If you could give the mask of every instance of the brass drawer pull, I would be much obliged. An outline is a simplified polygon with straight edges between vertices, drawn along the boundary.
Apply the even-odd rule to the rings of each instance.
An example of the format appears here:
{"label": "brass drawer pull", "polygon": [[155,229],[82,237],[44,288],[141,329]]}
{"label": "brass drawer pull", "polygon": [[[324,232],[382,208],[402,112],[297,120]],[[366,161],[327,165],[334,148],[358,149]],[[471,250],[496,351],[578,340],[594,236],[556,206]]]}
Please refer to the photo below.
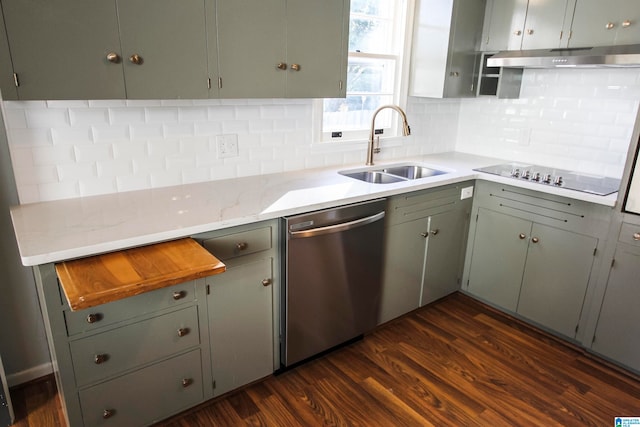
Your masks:
{"label": "brass drawer pull", "polygon": [[190,331],[189,328],[182,328],[178,329],[177,333],[179,337],[183,337],[187,335]]}
{"label": "brass drawer pull", "polygon": [[247,249],[248,245],[246,242],[239,242],[241,243],[237,243],[236,246],[237,250],[242,251]]}
{"label": "brass drawer pull", "polygon": [[101,364],[107,361],[108,359],[108,355],[106,354],[96,354],[94,357],[94,363],[97,364]]}
{"label": "brass drawer pull", "polygon": [[522,240],[526,238],[526,235],[524,233],[520,233],[518,237]]}
{"label": "brass drawer pull", "polygon": [[291,66],[291,70],[296,71],[300,71],[301,67],[299,64],[292,64]]}
{"label": "brass drawer pull", "polygon": [[287,68],[287,64],[285,63],[278,63],[276,66],[277,69],[282,70],[286,70]]}
{"label": "brass drawer pull", "polygon": [[633,235],[633,240],[638,241],[640,241],[640,232],[635,232]]}
{"label": "brass drawer pull", "polygon": [[185,378],[181,380],[182,387],[184,387],[185,388],[193,384],[193,379],[189,378]]}
{"label": "brass drawer pull", "polygon": [[102,315],[99,313],[91,313],[87,315],[86,319],[87,323],[92,324],[97,322],[101,320],[102,319]]}
{"label": "brass drawer pull", "polygon": [[105,409],[103,412],[103,416],[102,414],[103,419],[108,419],[115,415],[115,410],[111,409]]}
{"label": "brass drawer pull", "polygon": [[174,300],[179,300],[185,297],[186,296],[186,292],[184,291],[175,291],[172,296]]}
{"label": "brass drawer pull", "polygon": [[534,243],[538,243],[539,242],[539,238],[538,237],[534,237],[530,240]]}
{"label": "brass drawer pull", "polygon": [[262,285],[266,287],[272,284],[272,279],[270,278],[266,278],[261,281]]}
{"label": "brass drawer pull", "polygon": [[433,235],[437,235],[439,233],[439,229],[434,229],[436,230],[432,230],[431,233]]}
{"label": "brass drawer pull", "polygon": [[142,65],[143,61],[143,58],[138,54],[134,54],[129,57],[130,62],[136,65]]}
{"label": "brass drawer pull", "polygon": [[430,235],[429,234],[428,232],[423,232],[419,235],[421,235],[421,237],[426,238]]}
{"label": "brass drawer pull", "polygon": [[120,63],[121,59],[119,55],[117,53],[113,52],[109,52],[106,56],[107,61],[111,63],[117,64]]}

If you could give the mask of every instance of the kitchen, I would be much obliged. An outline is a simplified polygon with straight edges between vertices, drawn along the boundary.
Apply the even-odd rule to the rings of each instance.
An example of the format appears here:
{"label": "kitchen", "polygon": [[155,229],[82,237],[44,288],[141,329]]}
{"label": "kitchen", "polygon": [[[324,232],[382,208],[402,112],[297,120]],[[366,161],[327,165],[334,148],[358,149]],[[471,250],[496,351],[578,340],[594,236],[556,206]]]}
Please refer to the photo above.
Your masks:
{"label": "kitchen", "polygon": [[[215,180],[322,167],[348,167],[364,164],[365,144],[337,149],[313,142],[314,101],[301,99],[240,100],[66,101],[4,101],[3,107],[20,203],[29,203],[196,182],[204,177]],[[437,100],[409,96],[407,109],[413,135],[391,143],[375,158],[380,162],[454,151],[547,165],[618,177],[622,174],[637,115],[640,86],[638,71],[631,69],[548,70],[525,70],[519,99],[503,100],[491,97]],[[35,288],[8,289],[8,295],[19,294],[4,312],[10,317],[2,321],[6,326],[20,318],[21,335],[41,338],[19,345],[25,347],[14,353],[4,354],[4,348],[15,348],[15,344],[2,344],[5,366],[14,385],[51,372],[42,324],[29,324],[40,317]],[[237,157],[218,160],[210,143],[211,135],[234,134],[238,136],[239,153]],[[128,164],[136,161],[146,167],[137,175]],[[14,315],[11,306],[19,307],[34,316]],[[126,158],[125,162],[116,162],[110,145]],[[139,147],[152,139],[151,151]],[[205,171],[194,168],[195,158]]]}

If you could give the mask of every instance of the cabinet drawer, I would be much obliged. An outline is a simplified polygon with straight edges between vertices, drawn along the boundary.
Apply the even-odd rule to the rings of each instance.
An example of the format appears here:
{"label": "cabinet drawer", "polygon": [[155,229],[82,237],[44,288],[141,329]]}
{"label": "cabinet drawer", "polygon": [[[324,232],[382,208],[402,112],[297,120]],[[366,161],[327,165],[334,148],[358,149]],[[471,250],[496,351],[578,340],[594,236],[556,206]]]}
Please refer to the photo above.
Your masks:
{"label": "cabinet drawer", "polygon": [[78,386],[82,386],[132,368],[170,355],[200,344],[198,324],[198,314],[196,305],[150,319],[70,342],[70,348]]}
{"label": "cabinet drawer", "polygon": [[271,227],[265,227],[257,229],[251,230],[203,240],[202,245],[219,259],[223,261],[233,258],[258,252],[270,249],[272,246],[271,231]]}
{"label": "cabinet drawer", "polygon": [[64,313],[68,336],[92,330],[138,316],[187,302],[193,302],[195,298],[195,282],[192,281],[135,296],[79,311],[73,311],[65,310]]}
{"label": "cabinet drawer", "polygon": [[466,182],[455,185],[438,188],[412,192],[392,197],[389,202],[387,212],[387,220],[388,224],[397,224],[433,215],[450,210],[457,204],[462,203],[470,204],[472,199],[461,200],[461,189],[469,186],[473,186],[473,182]]}
{"label": "cabinet drawer", "polygon": [[196,349],[188,353],[163,361],[140,370],[81,391],[79,394],[84,424],[88,426],[126,426],[147,425],[160,420],[203,401],[202,367],[200,350]]}
{"label": "cabinet drawer", "polygon": [[621,229],[619,237],[619,241],[625,243],[637,246],[640,246],[640,225],[636,225],[628,223],[623,223]]}

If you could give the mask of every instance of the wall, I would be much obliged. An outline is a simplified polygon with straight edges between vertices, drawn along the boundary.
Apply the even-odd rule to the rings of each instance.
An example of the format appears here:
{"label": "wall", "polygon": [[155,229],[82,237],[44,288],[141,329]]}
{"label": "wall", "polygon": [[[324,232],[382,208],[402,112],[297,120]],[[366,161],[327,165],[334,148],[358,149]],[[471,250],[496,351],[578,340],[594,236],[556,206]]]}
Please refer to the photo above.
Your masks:
{"label": "wall", "polygon": [[[317,145],[312,143],[313,121],[312,100],[265,100],[215,101],[97,101],[5,102],[6,123],[20,202],[26,203],[233,177],[332,165],[364,164],[366,144]],[[407,110],[413,136],[383,142],[379,160],[455,150],[616,176],[621,175],[640,96],[640,71],[636,69],[612,69],[608,70],[541,70],[525,72],[521,99],[499,100],[492,97],[460,100],[439,100],[410,98]],[[3,282],[9,289],[0,315],[3,337],[0,343],[10,379],[27,379],[42,360],[48,360],[37,303],[28,278]],[[240,156],[218,161],[215,149],[215,134],[238,134]],[[4,306],[21,307],[18,313]],[[8,331],[7,325],[18,325],[16,330]],[[3,182],[3,187],[10,188],[12,183]]]}

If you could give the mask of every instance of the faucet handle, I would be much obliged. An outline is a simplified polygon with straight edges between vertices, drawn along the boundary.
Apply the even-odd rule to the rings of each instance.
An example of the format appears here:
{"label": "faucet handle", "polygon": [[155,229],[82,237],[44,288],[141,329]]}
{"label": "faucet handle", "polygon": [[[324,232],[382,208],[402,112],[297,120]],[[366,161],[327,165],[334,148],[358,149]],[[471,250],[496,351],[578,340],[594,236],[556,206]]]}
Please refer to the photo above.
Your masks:
{"label": "faucet handle", "polygon": [[380,138],[378,134],[375,139],[375,147],[373,150],[374,154],[375,152],[376,154],[381,152],[380,145]]}

